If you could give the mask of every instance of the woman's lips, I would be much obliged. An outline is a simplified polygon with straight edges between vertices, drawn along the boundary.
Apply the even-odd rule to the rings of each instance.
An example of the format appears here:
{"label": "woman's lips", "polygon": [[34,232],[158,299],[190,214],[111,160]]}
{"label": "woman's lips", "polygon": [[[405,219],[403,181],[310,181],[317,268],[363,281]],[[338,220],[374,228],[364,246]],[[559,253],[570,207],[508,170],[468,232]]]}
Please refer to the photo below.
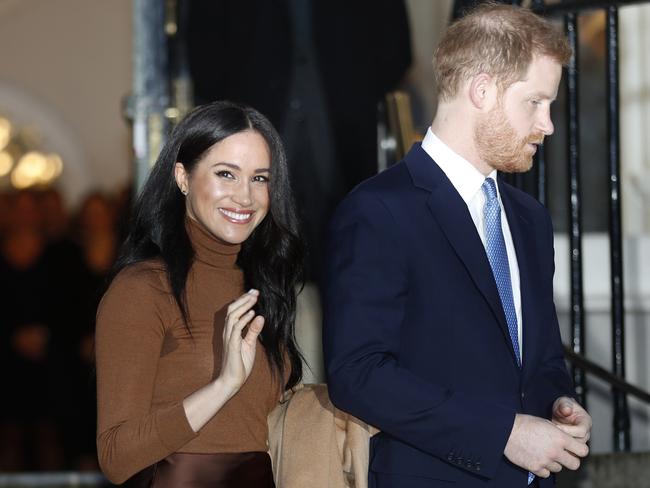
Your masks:
{"label": "woman's lips", "polygon": [[251,222],[254,212],[255,211],[249,210],[238,210],[234,209],[218,208],[219,212],[224,216],[224,218],[230,222],[237,224],[246,224]]}

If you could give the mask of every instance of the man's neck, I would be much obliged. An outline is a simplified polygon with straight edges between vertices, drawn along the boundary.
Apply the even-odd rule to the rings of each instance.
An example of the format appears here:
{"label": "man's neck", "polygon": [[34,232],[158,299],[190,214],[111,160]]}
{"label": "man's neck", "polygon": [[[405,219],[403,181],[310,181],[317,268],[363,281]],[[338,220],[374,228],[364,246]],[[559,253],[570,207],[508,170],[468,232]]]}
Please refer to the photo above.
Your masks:
{"label": "man's neck", "polygon": [[456,102],[440,102],[434,119],[431,125],[431,129],[436,136],[452,150],[472,164],[479,171],[487,177],[494,169],[486,163],[479,157],[474,140],[474,119],[475,115],[467,108]]}

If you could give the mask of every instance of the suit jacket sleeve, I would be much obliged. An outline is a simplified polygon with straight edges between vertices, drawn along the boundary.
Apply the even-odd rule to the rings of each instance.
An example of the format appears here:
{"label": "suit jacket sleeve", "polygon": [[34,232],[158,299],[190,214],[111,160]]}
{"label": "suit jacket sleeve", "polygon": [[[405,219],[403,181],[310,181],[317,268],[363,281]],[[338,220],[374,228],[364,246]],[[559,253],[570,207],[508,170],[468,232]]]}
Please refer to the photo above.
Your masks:
{"label": "suit jacket sleeve", "polygon": [[[400,336],[409,296],[409,266],[417,266],[417,256],[408,256],[400,239],[397,223],[381,198],[363,188],[352,193],[339,208],[332,224],[327,269],[324,332],[324,351],[330,394],[335,405],[399,440],[446,461],[450,452],[470,449],[481,462],[481,475],[492,477],[503,460],[503,452],[514,422],[515,411],[469,394],[449,390],[440,385],[429,383],[400,365],[400,354],[409,354],[400,350]],[[436,305],[432,303],[432,315]]]}
{"label": "suit jacket sleeve", "polygon": [[540,417],[550,419],[552,415],[552,406],[555,400],[562,396],[574,397],[575,393],[571,379],[567,372],[559,326],[553,298],[553,276],[554,272],[553,229],[551,221],[547,211],[543,208],[543,213],[545,232],[544,252],[545,260],[539,278],[544,280],[544,289],[543,296],[546,301],[540,308],[547,316],[545,321],[546,329],[544,333],[546,340],[541,362],[528,384],[534,386],[526,391],[527,412]]}

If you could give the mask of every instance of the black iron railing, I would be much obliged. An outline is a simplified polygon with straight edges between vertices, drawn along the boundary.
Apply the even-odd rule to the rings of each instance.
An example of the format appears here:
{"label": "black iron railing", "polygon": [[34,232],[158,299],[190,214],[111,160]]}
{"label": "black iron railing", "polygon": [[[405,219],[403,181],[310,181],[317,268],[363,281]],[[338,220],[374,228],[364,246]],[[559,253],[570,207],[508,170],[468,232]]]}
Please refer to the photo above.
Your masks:
{"label": "black iron railing", "polygon": [[[619,99],[618,8],[610,5],[607,9],[606,31],[607,35],[607,99],[608,105],[609,175],[610,203],[609,207],[611,271],[613,370],[620,377],[625,379],[624,320],[623,261],[622,242],[620,167]],[[630,449],[630,432],[627,399],[623,391],[615,388],[613,392],[614,398],[614,446],[617,451]]]}
{"label": "black iron railing", "polygon": [[650,403],[650,393],[642,389],[623,380],[617,375],[609,371],[597,364],[585,358],[583,355],[575,353],[570,346],[565,346],[565,356],[571,363],[585,372],[589,373],[602,380],[626,394],[633,396],[646,403]]}
{"label": "black iron railing", "polygon": [[[575,353],[584,355],[585,337],[585,324],[582,255],[582,230],[581,207],[582,198],[581,193],[579,127],[577,122],[579,114],[578,87],[578,35],[577,14],[570,13],[565,16],[565,29],[574,54],[567,69],[567,125],[568,139],[567,144],[569,192],[570,258],[571,294],[571,339],[572,349]],[[573,364],[572,371],[576,392],[582,404],[586,406],[587,398],[586,378],[583,370]]]}
{"label": "black iron railing", "polygon": [[[574,52],[567,70],[567,135],[569,199],[571,302],[571,346],[566,349],[566,356],[572,366],[577,395],[582,402],[586,402],[586,373],[592,374],[608,382],[612,386],[614,415],[614,451],[630,451],[630,421],[627,395],[633,395],[643,401],[650,403],[650,394],[630,384],[625,381],[625,337],[621,209],[619,104],[618,7],[650,2],[650,0],[569,0],[546,5],[545,1],[534,0],[531,8],[543,15],[563,15],[566,33]],[[579,132],[580,126],[578,99],[578,49],[577,42],[578,16],[582,11],[604,8],[606,12],[606,66],[608,146],[610,266],[611,273],[612,373],[586,359],[584,298],[582,260],[582,246],[580,156]],[[540,153],[537,162],[538,167],[536,193],[541,202],[546,204],[548,175],[544,154]]]}
{"label": "black iron railing", "polygon": [[533,8],[537,11],[546,15],[553,15],[561,13],[578,13],[582,11],[597,9],[608,8],[612,7],[615,8],[639,4],[648,3],[648,0],[563,0],[557,3],[553,2],[533,1]]}

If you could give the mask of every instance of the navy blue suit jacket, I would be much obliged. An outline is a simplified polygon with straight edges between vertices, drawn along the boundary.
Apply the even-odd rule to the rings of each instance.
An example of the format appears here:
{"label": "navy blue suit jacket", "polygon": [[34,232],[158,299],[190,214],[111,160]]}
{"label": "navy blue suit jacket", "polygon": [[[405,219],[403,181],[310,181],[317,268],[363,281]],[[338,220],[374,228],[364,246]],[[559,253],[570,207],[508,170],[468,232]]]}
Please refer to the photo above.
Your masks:
{"label": "navy blue suit jacket", "polygon": [[[500,181],[499,188],[515,246],[520,271],[523,332],[523,368],[518,367],[494,278],[483,246],[466,205],[444,173],[418,144],[412,148],[405,160],[359,185],[338,207],[331,228],[324,313],[324,352],[330,392],[334,404],[382,430],[371,442],[370,486],[399,488],[451,486],[466,487],[526,487],[527,473],[512,464],[502,455],[517,412],[549,418],[555,398],[573,393],[566,370],[553,298],[554,251],[552,225],[546,209],[526,194]],[[550,486],[552,480],[542,480],[542,486]]]}

